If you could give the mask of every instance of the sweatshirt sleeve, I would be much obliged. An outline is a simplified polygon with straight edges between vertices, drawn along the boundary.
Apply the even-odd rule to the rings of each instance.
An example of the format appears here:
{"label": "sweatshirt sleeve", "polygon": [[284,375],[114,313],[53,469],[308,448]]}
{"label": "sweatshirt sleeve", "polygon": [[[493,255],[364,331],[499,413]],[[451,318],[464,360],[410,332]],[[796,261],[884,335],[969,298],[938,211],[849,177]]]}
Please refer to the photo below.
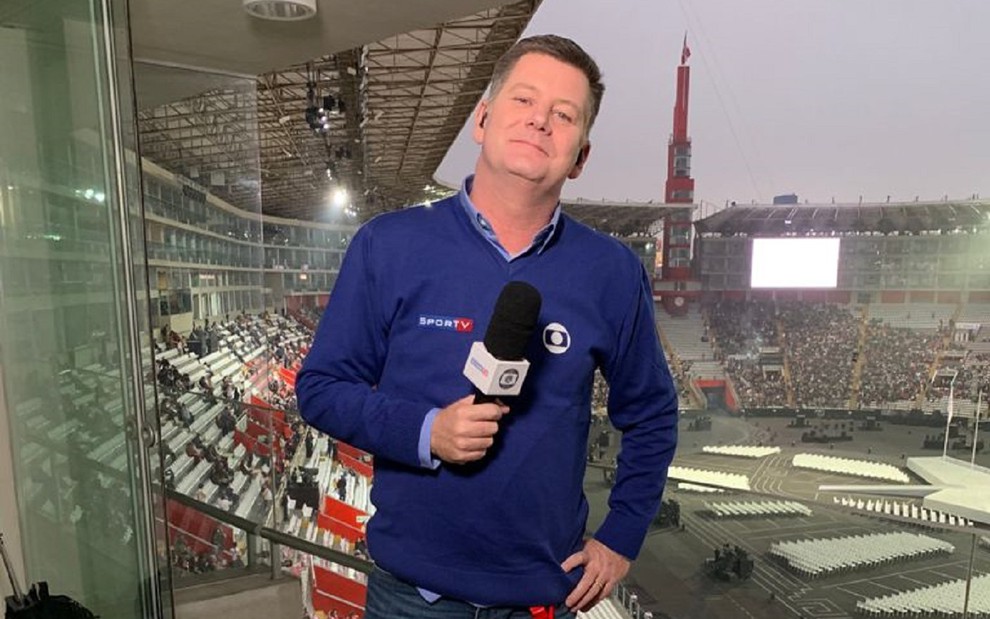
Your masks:
{"label": "sweatshirt sleeve", "polygon": [[616,482],[609,496],[609,513],[595,534],[596,539],[620,554],[632,560],[637,557],[649,527],[658,510],[669,467],[676,447],[678,413],[677,394],[658,339],[653,308],[652,286],[644,269],[639,264],[641,281],[634,298],[629,300],[627,313],[619,329],[615,351],[602,370],[609,384],[608,413],[613,424],[622,434],[621,450],[618,456]]}
{"label": "sweatshirt sleeve", "polygon": [[380,297],[373,259],[373,221],[356,233],[346,254],[309,352],[297,377],[296,392],[301,415],[311,426],[371,454],[415,467],[422,467],[418,451],[421,430],[427,415],[433,407],[425,403],[391,397],[377,389],[387,352],[390,319]]}

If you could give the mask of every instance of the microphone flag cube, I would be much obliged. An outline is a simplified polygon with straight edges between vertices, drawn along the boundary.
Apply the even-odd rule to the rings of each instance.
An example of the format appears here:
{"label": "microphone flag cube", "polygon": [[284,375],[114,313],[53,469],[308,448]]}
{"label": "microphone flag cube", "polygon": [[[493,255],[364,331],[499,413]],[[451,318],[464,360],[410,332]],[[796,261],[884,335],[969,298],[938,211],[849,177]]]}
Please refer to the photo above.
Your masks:
{"label": "microphone flag cube", "polygon": [[489,353],[482,342],[475,342],[472,346],[464,368],[463,373],[481,393],[490,396],[514,396],[519,394],[530,365],[529,361],[523,360],[511,361],[497,359]]}

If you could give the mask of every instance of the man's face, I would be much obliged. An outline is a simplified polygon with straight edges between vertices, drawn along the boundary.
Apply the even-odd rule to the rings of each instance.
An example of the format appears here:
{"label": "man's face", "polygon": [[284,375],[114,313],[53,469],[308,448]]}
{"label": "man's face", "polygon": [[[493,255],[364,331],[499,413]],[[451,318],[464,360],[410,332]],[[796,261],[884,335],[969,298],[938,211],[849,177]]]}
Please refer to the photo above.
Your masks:
{"label": "man's face", "polygon": [[588,150],[585,140],[590,108],[590,88],[587,78],[580,69],[544,54],[529,53],[519,59],[500,89],[490,100],[482,102],[476,111],[474,138],[482,147],[482,163],[496,173],[507,173],[541,185],[550,186],[563,183],[565,178],[577,178],[584,164],[576,162],[579,152]]}

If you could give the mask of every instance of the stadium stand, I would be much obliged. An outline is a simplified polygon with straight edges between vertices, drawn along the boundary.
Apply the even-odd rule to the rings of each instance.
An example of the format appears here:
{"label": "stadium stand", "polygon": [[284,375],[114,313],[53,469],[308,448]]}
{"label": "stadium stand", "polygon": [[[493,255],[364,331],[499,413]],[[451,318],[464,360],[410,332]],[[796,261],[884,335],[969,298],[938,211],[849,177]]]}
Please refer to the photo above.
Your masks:
{"label": "stadium stand", "polygon": [[661,309],[657,309],[658,318],[657,325],[663,340],[666,355],[677,385],[681,408],[690,408],[701,406],[688,384],[696,378],[719,378],[724,376],[724,372],[716,360],[702,315],[699,308],[691,307],[683,316],[673,316],[663,313]]}
{"label": "stadium stand", "polygon": [[[683,316],[674,316],[662,314],[662,320],[658,320],[658,325],[667,340],[682,361],[709,361],[714,358],[714,354],[700,308],[692,306]],[[661,310],[657,309],[659,315]]]}
{"label": "stadium stand", "polygon": [[894,304],[879,303],[870,305],[870,312],[871,318],[881,321],[889,327],[910,329],[916,331],[933,333],[943,330],[953,318],[957,308],[955,304],[899,303]]}
{"label": "stadium stand", "polygon": [[854,363],[853,358],[857,348],[858,320],[847,308],[835,305],[794,302],[783,304],[780,309],[780,321],[785,334],[785,349],[795,396],[795,404],[800,407],[843,407],[847,405],[850,395],[849,389]]}
{"label": "stadium stand", "polygon": [[[952,304],[910,303],[854,306],[806,302],[738,301],[729,299],[703,303],[700,312],[690,310],[686,316],[665,316],[659,323],[678,382],[730,378],[742,407],[846,408],[851,405],[864,408],[947,410],[948,381],[931,382],[931,374],[936,367],[960,372],[955,384],[956,412],[970,417],[980,389],[990,390],[990,308],[977,303],[971,311]],[[989,324],[974,331],[972,342],[952,342],[951,337],[956,313],[977,325]],[[761,358],[762,352],[783,347],[782,359],[777,366]],[[682,397],[691,397],[688,389],[681,388]]]}
{"label": "stadium stand", "polygon": [[[912,408],[918,396],[923,390],[938,351],[943,343],[944,331],[893,326],[891,322],[873,317],[868,324],[865,346],[865,362],[861,379],[860,404],[870,407],[886,406],[892,403],[909,403]],[[876,306],[870,308],[871,316]],[[914,315],[909,311],[906,316]]]}
{"label": "stadium stand", "polygon": [[782,406],[787,404],[787,392],[783,380],[782,368],[775,372],[768,372],[760,365],[759,352],[762,347],[779,345],[779,340],[773,304],[763,302],[747,303],[731,300],[726,300],[704,306],[718,361],[724,364],[725,370],[734,382],[743,406]]}

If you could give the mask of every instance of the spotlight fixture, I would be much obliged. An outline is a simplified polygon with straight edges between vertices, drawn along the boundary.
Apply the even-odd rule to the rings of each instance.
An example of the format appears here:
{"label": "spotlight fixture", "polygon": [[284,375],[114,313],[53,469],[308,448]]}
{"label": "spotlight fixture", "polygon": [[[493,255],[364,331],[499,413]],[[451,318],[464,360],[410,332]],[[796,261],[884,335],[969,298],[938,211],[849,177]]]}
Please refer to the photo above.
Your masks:
{"label": "spotlight fixture", "polygon": [[[328,103],[333,103],[333,97],[329,95],[320,99],[317,92],[315,82],[311,81],[307,83],[307,107],[305,113],[306,123],[316,134],[325,134],[329,132],[330,127]],[[323,106],[317,107],[320,102]]]}
{"label": "spotlight fixture", "polygon": [[242,7],[248,14],[256,18],[274,21],[299,21],[311,18],[317,14],[317,0],[242,0]]}

